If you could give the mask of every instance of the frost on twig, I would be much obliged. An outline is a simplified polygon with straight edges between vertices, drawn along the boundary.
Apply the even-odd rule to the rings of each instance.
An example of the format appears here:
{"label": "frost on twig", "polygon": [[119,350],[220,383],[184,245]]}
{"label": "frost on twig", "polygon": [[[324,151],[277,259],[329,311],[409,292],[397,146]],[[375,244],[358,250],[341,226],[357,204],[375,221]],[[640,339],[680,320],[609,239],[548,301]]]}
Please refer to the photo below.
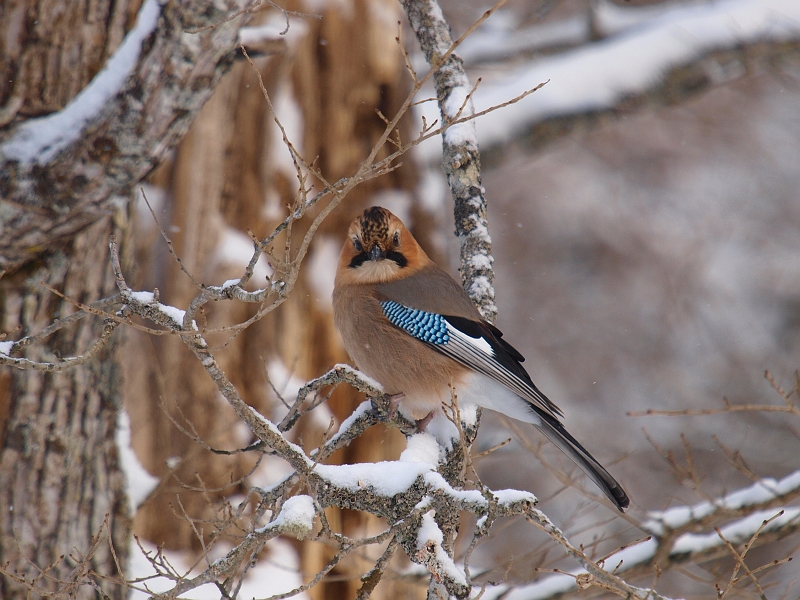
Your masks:
{"label": "frost on twig", "polygon": [[[461,261],[460,270],[464,287],[484,317],[493,323],[497,315],[493,285],[492,250],[488,229],[485,190],[481,184],[480,157],[474,120],[452,123],[475,113],[471,98],[474,88],[470,84],[461,59],[454,52],[455,46],[451,38],[449,27],[436,0],[400,0],[430,66],[435,68],[434,81],[442,119],[443,165],[454,201],[455,226],[461,247]],[[472,31],[499,6],[499,3],[461,37],[457,43]]]}
{"label": "frost on twig", "polygon": [[[756,546],[787,535],[800,528],[800,508],[788,506],[800,496],[800,471],[796,471],[779,480],[763,479],[750,486],[717,498],[691,506],[677,506],[664,511],[650,511],[648,520],[641,524],[639,528],[651,533],[649,537],[621,548],[598,560],[584,562],[584,568],[547,576],[536,582],[523,586],[515,586],[516,593],[545,599],[576,591],[589,584],[604,585],[602,580],[609,572],[625,575],[626,579],[651,574],[654,568],[663,573],[676,566],[732,555],[742,568],[751,571],[753,584],[759,586],[754,574],[787,561],[774,561],[751,570],[743,562],[748,550]],[[510,590],[511,586],[504,584],[488,590],[487,597],[495,598]],[[657,598],[663,597],[651,590],[639,590],[630,597]],[[732,577],[731,581],[739,583],[745,579]],[[741,553],[734,545],[743,547]]]}

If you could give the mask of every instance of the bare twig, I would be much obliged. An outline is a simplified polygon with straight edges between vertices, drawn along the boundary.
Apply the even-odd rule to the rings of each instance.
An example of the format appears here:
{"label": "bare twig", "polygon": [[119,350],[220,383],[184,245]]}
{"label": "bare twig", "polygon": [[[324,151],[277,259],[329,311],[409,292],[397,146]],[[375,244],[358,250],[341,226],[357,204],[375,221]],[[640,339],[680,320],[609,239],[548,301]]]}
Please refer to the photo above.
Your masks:
{"label": "bare twig", "polygon": [[119,323],[110,319],[104,321],[102,333],[88,349],[82,354],[78,356],[64,358],[56,362],[39,362],[30,360],[26,358],[14,358],[0,352],[0,365],[11,366],[21,369],[30,369],[45,372],[58,372],[73,368],[77,366],[85,363],[94,357],[107,343]]}

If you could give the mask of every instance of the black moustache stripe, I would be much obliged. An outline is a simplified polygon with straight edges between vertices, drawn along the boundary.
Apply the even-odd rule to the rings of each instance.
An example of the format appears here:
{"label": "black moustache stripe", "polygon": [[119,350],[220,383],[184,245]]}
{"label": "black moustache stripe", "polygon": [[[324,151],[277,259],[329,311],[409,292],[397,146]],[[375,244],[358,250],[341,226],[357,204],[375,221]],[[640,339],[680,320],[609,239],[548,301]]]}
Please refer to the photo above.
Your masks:
{"label": "black moustache stripe", "polygon": [[[401,269],[407,266],[407,259],[403,254],[395,251],[388,251],[385,256],[385,259],[394,261]],[[361,252],[361,253],[353,257],[349,265],[350,268],[356,268],[360,266],[364,263],[370,260],[368,252]]]}
{"label": "black moustache stripe", "polygon": [[394,251],[388,251],[386,254],[386,259],[394,261],[400,268],[404,268],[407,264],[407,260],[405,256],[401,253]]}
{"label": "black moustache stripe", "polygon": [[369,256],[367,252],[361,252],[361,253],[353,257],[350,263],[349,268],[356,268],[365,262],[369,260]]}

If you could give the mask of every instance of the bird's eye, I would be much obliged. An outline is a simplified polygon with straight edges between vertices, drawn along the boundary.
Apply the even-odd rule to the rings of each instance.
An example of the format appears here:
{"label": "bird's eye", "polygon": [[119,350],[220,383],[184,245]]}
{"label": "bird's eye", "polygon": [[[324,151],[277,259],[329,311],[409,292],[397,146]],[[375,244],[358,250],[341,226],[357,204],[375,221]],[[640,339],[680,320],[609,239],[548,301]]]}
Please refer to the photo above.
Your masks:
{"label": "bird's eye", "polygon": [[354,238],[353,241],[354,247],[357,252],[361,252],[363,251],[363,247],[361,243],[358,238]]}
{"label": "bird's eye", "polygon": [[393,238],[393,242],[395,246],[399,246],[400,242],[400,239],[399,232],[395,232]]}

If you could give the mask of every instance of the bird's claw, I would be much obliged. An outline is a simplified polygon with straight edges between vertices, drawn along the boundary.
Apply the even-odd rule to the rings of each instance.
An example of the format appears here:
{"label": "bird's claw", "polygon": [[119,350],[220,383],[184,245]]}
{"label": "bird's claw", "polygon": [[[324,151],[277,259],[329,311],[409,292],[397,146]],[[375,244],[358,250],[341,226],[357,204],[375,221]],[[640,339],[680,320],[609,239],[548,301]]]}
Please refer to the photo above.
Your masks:
{"label": "bird's claw", "polygon": [[432,411],[422,419],[416,421],[417,428],[417,432],[420,433],[424,431],[430,422],[433,418],[435,411]]}
{"label": "bird's claw", "polygon": [[389,403],[388,413],[390,418],[392,419],[396,416],[399,404],[405,397],[404,393],[401,392],[396,394],[385,396]]}

